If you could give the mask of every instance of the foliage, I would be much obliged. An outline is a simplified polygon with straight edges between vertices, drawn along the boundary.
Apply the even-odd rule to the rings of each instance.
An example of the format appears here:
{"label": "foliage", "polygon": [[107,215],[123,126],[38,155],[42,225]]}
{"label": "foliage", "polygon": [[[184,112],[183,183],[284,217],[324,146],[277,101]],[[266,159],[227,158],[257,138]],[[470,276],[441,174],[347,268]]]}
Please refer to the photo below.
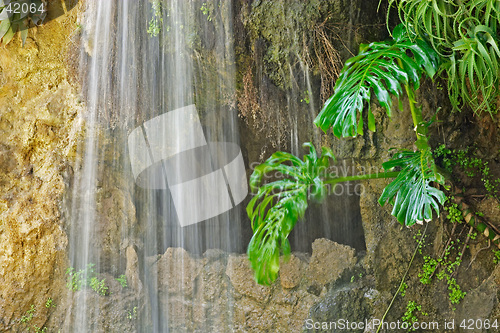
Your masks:
{"label": "foliage", "polygon": [[418,274],[419,279],[420,277],[420,282],[423,284],[429,284],[432,282],[431,278],[436,270],[438,263],[436,259],[432,258],[429,256],[424,256],[424,263],[422,267],[422,272]]}
{"label": "foliage", "polygon": [[432,218],[432,208],[439,216],[439,204],[443,204],[445,200],[445,196],[443,192],[430,185],[431,182],[444,184],[444,177],[437,171],[429,147],[423,150],[414,152],[413,151],[403,150],[395,154],[391,160],[382,164],[385,170],[400,166],[401,170],[396,179],[385,188],[378,202],[383,206],[387,202],[391,202],[393,206],[392,216],[393,214],[401,224],[408,226],[424,221],[429,222]]}
{"label": "foliage", "polygon": [[[433,275],[436,275],[437,279],[446,281],[449,292],[449,300],[452,305],[456,305],[465,297],[466,293],[462,291],[454,276],[459,267],[462,262],[461,255],[464,254],[456,249],[456,245],[461,243],[459,239],[456,241],[450,241],[450,245],[447,246],[442,257],[435,259],[428,255],[423,256],[424,262],[422,268],[422,272],[417,275],[419,277],[422,284],[431,284]],[[453,253],[458,253],[454,258]],[[462,250],[462,252],[465,250],[465,246]]]}
{"label": "foliage", "polygon": [[[290,251],[287,237],[297,220],[303,216],[308,204],[308,199],[323,198],[327,186],[342,181],[358,179],[385,178],[395,178],[384,190],[379,200],[380,205],[393,204],[392,213],[400,223],[407,226],[430,221],[435,213],[439,216],[440,208],[446,201],[446,195],[435,186],[444,185],[446,174],[437,168],[434,157],[444,161],[448,173],[452,163],[441,155],[447,151],[441,147],[433,154],[428,143],[427,133],[432,121],[424,122],[421,108],[417,106],[414,93],[423,77],[432,77],[441,69],[448,71],[448,85],[453,105],[457,108],[461,100],[468,103],[477,111],[487,108],[497,90],[498,60],[500,53],[496,44],[496,24],[500,3],[482,0],[466,2],[466,7],[461,3],[413,0],[390,0],[390,6],[397,4],[403,23],[394,29],[391,40],[361,45],[359,54],[347,61],[335,85],[334,94],[326,102],[314,123],[325,132],[331,128],[336,137],[349,137],[363,134],[366,120],[368,130],[375,131],[375,117],[370,108],[371,100],[374,96],[390,118],[394,96],[402,109],[402,89],[406,91],[416,136],[415,151],[399,149],[391,159],[383,164],[386,174],[338,178],[319,173],[316,169],[305,166],[306,161],[317,154],[312,151],[302,160],[288,153],[277,152],[255,170],[250,181],[253,190],[259,189],[247,208],[254,234],[247,251],[258,282],[268,284],[278,276],[280,250],[287,255]],[[457,303],[465,296],[453,275],[460,262],[464,250],[454,262],[447,259],[449,253],[441,258],[424,257],[424,271],[419,276],[423,284],[429,284],[436,271],[438,279],[446,279],[452,305]],[[492,239],[496,235],[487,224],[477,221],[477,215],[469,214],[468,205],[456,199],[456,206],[447,203],[448,216],[452,222],[463,220]],[[489,166],[478,159],[470,160],[461,158],[459,163],[480,168],[480,174],[488,192],[495,192],[495,183],[491,181]],[[448,10],[465,10],[472,10],[473,16],[482,15],[481,20],[467,19],[461,14],[446,15]],[[280,172],[284,178],[261,185],[262,177],[270,172]],[[460,42],[452,35],[458,31]],[[422,247],[421,243],[416,249],[421,253]],[[362,112],[367,105],[367,112]]]}
{"label": "foliage", "polygon": [[462,291],[455,278],[451,278],[448,276],[446,276],[447,286],[448,284],[449,295],[449,299],[452,304],[459,304],[461,300],[465,297],[466,293]]}
{"label": "foliage", "polygon": [[105,283],[105,279],[99,280],[94,270],[95,264],[89,263],[85,268],[77,271],[72,267],[67,268],[66,273],[67,277],[67,287],[72,291],[79,291],[86,287],[89,287],[97,293],[103,296],[107,294],[108,288]]}
{"label": "foliage", "polygon": [[70,290],[74,291],[78,291],[82,289],[82,287],[88,286],[90,280],[95,274],[94,268],[95,264],[89,263],[85,269],[81,269],[77,271],[72,267],[68,267],[66,271],[66,275],[68,276],[67,286]]}
{"label": "foliage", "polygon": [[92,290],[93,290],[98,294],[103,296],[107,294],[108,290],[108,288],[105,283],[105,279],[100,280],[96,277],[95,276],[91,278],[89,284]]}
{"label": "foliage", "polygon": [[361,45],[359,54],[346,62],[336,83],[334,95],[328,99],[315,121],[316,125],[326,132],[331,126],[336,137],[351,137],[357,134],[363,134],[363,114],[364,104],[368,104],[368,127],[371,131],[375,131],[375,120],[370,108],[371,91],[384,109],[390,118],[392,103],[390,96],[395,96],[400,100],[402,93],[402,87],[407,86],[413,89],[418,89],[421,77],[425,74],[432,78],[438,69],[439,64],[437,54],[423,39],[417,38],[412,42],[404,25],[399,25],[393,31],[393,39],[385,42],[375,42],[368,45]]}
{"label": "foliage", "polygon": [[456,174],[463,173],[468,177],[474,178],[475,177],[479,179],[483,185],[487,196],[490,197],[498,198],[500,193],[500,180],[491,173],[489,165],[489,162],[478,156],[479,154],[477,149],[471,150],[470,148],[460,149],[449,149],[444,145],[440,145],[435,150],[433,154],[442,165],[447,172]]}
{"label": "foliage", "polygon": [[[35,305],[32,304],[30,308],[19,320],[19,321],[29,333],[33,328],[33,332],[38,333],[46,333],[47,331],[47,327],[39,327],[36,325],[32,325],[32,321],[36,315],[36,310]],[[50,306],[45,305],[48,309]],[[51,298],[48,299],[51,300]],[[54,306],[56,305],[51,305]]]}
{"label": "foliage", "polygon": [[301,98],[300,102],[303,103],[309,104],[310,102],[310,94],[309,90],[305,90],[303,93],[303,97]]}
{"label": "foliage", "polygon": [[123,287],[121,288],[126,288],[127,286],[127,279],[125,275],[123,274],[121,275],[117,278],[116,279],[120,284]]}
{"label": "foliage", "polygon": [[[304,157],[304,161],[288,153],[278,152],[272,155],[267,161],[256,168],[250,180],[250,184],[253,190],[258,189],[256,196],[251,200],[247,208],[247,212],[252,222],[254,234],[247,251],[258,283],[268,284],[275,280],[278,274],[280,249],[285,255],[290,252],[287,237],[298,219],[303,216],[308,205],[308,199],[323,200],[327,186],[342,181],[361,179],[397,177],[394,181],[386,187],[379,201],[382,206],[388,201],[394,204],[393,214],[402,224],[410,226],[418,222],[429,221],[432,217],[432,208],[439,215],[439,204],[443,204],[445,197],[441,191],[431,186],[431,182],[444,184],[444,179],[436,169],[427,138],[427,130],[431,122],[423,123],[421,109],[415,106],[413,91],[419,87],[419,82],[424,73],[432,77],[438,68],[437,54],[422,40],[412,43],[404,26],[400,25],[394,31],[394,40],[362,46],[360,54],[347,62],[335,86],[335,93],[325,104],[315,123],[326,131],[331,125],[336,136],[354,136],[358,133],[362,133],[363,123],[363,104],[370,101],[370,93],[372,89],[381,104],[390,116],[391,102],[389,95],[400,97],[403,85],[409,98],[410,109],[416,130],[418,152],[400,151],[389,161],[383,164],[384,170],[402,169],[389,173],[338,178],[323,173],[328,166],[328,157],[334,158],[329,149],[323,148],[322,158],[318,158],[313,147],[309,143],[310,153]],[[263,175],[271,172],[279,172],[286,178],[260,185]],[[369,109],[368,116],[368,129],[375,130],[374,117]]]}
{"label": "foliage", "polygon": [[404,323],[407,323],[408,328],[409,326],[409,331],[414,331],[413,324],[418,321],[417,314],[417,312],[419,312],[423,315],[427,316],[427,313],[423,312],[422,311],[421,305],[419,305],[414,301],[408,301],[406,308],[406,310],[402,318],[401,318]]}
{"label": "foliage", "polygon": [[20,322],[22,323],[26,323],[30,322],[33,318],[35,311],[35,306],[32,304],[29,310],[21,317]]}
{"label": "foliage", "polygon": [[[330,160],[335,160],[331,149],[323,148],[320,157],[312,144],[306,142],[305,147],[309,147],[309,154],[306,154],[302,160],[289,153],[279,152],[274,153],[266,162],[256,167],[250,179],[251,190],[257,192],[247,206],[247,212],[252,224],[254,234],[248,246],[248,255],[258,283],[268,284],[276,279],[279,269],[279,257],[281,252],[287,256],[290,252],[290,246],[287,238],[298,219],[302,218],[308,206],[308,199],[321,201],[327,192],[323,182]],[[277,172],[281,173],[285,178],[266,183],[261,185],[264,176]]]}
{"label": "foliage", "polygon": [[497,251],[493,251],[494,255],[494,257],[493,261],[496,265],[497,264],[500,262],[500,250],[495,250]]}
{"label": "foliage", "polygon": [[149,22],[148,25],[147,33],[152,37],[154,37],[158,36],[161,31],[161,28],[163,24],[162,9],[162,4],[160,0],[154,0],[152,3],[152,17]]}
{"label": "foliage", "polygon": [[403,282],[400,287],[399,291],[402,297],[403,295],[403,298],[406,294],[406,291],[408,287],[407,283]]}
{"label": "foliage", "polygon": [[[206,3],[208,2],[203,2],[201,7],[200,8],[200,9],[203,14],[203,15],[207,16],[207,21],[212,21],[213,19],[212,14],[213,16],[214,7],[213,9],[214,4],[212,2]],[[220,4],[219,5],[220,7]]]}
{"label": "foliage", "polygon": [[129,320],[133,320],[137,319],[137,306],[134,306],[132,310],[127,310],[127,317]]}
{"label": "foliage", "polygon": [[46,16],[46,1],[36,0],[0,0],[0,44],[6,45],[10,42],[18,31],[21,31],[22,44],[24,45],[28,34],[28,29],[32,24],[37,25],[42,23]]}
{"label": "foliage", "polygon": [[445,203],[444,210],[448,213],[446,217],[451,223],[462,223],[464,220],[462,215],[462,211],[459,208],[458,204],[451,201],[455,198],[450,196],[450,200],[447,200],[446,205]]}
{"label": "foliage", "polygon": [[[390,94],[400,99],[403,85],[408,95],[413,118],[417,129],[417,146],[420,150],[415,152],[401,151],[395,155],[393,159],[383,164],[384,170],[400,167],[401,171],[395,180],[386,187],[379,201],[382,206],[388,201],[394,204],[393,213],[400,223],[410,226],[419,221],[432,219],[432,207],[439,216],[439,204],[443,204],[445,197],[441,191],[431,186],[431,182],[443,184],[445,180],[437,170],[426,137],[428,124],[421,123],[421,110],[414,107],[413,90],[419,87],[421,77],[425,74],[432,78],[439,67],[438,55],[424,40],[419,38],[410,39],[411,32],[402,24],[394,29],[392,41],[371,43],[369,46],[361,45],[359,54],[347,61],[335,86],[335,93],[326,103],[314,123],[325,131],[332,127],[334,133],[337,137],[346,136],[355,136],[363,133],[363,109],[365,103],[370,105],[372,89],[380,104],[385,108],[387,115],[391,116],[392,103]],[[368,106],[368,128],[375,132],[375,121],[374,116]]]}
{"label": "foliage", "polygon": [[53,301],[53,299],[49,297],[46,302],[45,305],[46,308],[56,307],[56,306]]}
{"label": "foliage", "polygon": [[498,36],[498,30],[500,19],[500,2],[492,0],[457,1],[445,1],[397,0],[389,0],[390,7],[396,7],[401,21],[405,24],[408,29],[414,29],[417,36],[428,38],[432,46],[440,55],[444,63],[443,68],[447,75],[449,96],[453,106],[457,109],[465,102],[471,106],[476,113],[485,110],[496,113],[496,100],[499,95],[498,89],[500,74],[500,52]]}

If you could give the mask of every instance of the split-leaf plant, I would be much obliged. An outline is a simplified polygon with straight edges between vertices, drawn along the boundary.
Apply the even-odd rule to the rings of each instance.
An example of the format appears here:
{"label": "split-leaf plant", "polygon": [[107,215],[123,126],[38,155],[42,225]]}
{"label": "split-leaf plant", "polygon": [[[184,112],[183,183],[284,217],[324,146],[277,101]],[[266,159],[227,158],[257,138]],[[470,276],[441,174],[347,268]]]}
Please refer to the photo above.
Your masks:
{"label": "split-leaf plant", "polygon": [[[327,168],[330,159],[317,159],[314,150],[301,161],[291,154],[283,159],[275,158],[284,153],[277,153],[256,169],[250,183],[255,195],[247,208],[255,232],[247,251],[258,282],[268,284],[278,277],[280,250],[285,254],[291,252],[286,238],[296,222],[304,213],[309,199],[324,199],[317,195],[319,188],[338,182],[372,178],[395,178],[384,190],[379,200],[381,206],[388,202],[393,204],[392,214],[404,225],[410,226],[418,222],[429,221],[446,199],[438,184],[444,185],[445,178],[436,166],[427,136],[428,127],[433,121],[425,122],[415,99],[415,92],[424,78],[434,78],[438,72],[447,81],[449,98],[455,110],[467,104],[476,113],[486,110],[494,114],[500,93],[500,50],[498,32],[500,25],[500,2],[493,0],[453,1],[389,0],[389,9],[395,7],[402,23],[394,29],[391,40],[361,45],[359,54],[346,62],[336,83],[333,96],[328,99],[315,121],[316,125],[326,132],[331,128],[336,137],[351,137],[362,134],[365,126],[372,131],[376,130],[375,118],[369,107],[373,96],[391,118],[392,99],[397,100],[402,111],[403,88],[406,93],[416,135],[415,150],[398,150],[390,161],[383,163],[384,173],[340,178],[327,172],[309,173],[316,167],[305,167],[309,162]],[[498,246],[500,242],[499,235],[465,210],[461,210],[469,224],[488,237]],[[286,181],[279,180],[262,184],[263,174],[281,170]],[[295,206],[293,197],[299,188],[301,194]]]}
{"label": "split-leaf plant", "polygon": [[[302,160],[291,154],[282,152],[274,153],[267,161],[255,168],[250,180],[250,185],[254,195],[247,207],[247,212],[251,220],[254,233],[247,251],[257,282],[270,285],[278,276],[280,254],[289,255],[290,247],[287,238],[294,225],[304,214],[310,200],[323,201],[328,187],[341,182],[380,178],[395,178],[384,190],[379,200],[382,206],[388,203],[393,205],[392,213],[402,225],[409,226],[431,220],[434,212],[438,216],[446,195],[434,185],[444,185],[444,178],[435,165],[427,137],[429,122],[424,122],[421,109],[416,103],[414,91],[419,88],[421,80],[426,77],[433,78],[439,67],[439,56],[426,40],[416,36],[402,24],[394,29],[391,40],[361,45],[359,54],[347,61],[336,83],[334,95],[328,99],[314,123],[326,132],[331,128],[336,137],[352,137],[363,133],[363,119],[367,119],[369,131],[376,131],[375,118],[369,106],[373,94],[390,118],[392,106],[391,96],[397,99],[402,110],[403,88],[406,93],[416,134],[415,151],[403,149],[397,151],[392,159],[382,164],[385,172],[344,177],[327,171],[334,158],[331,150],[324,148],[320,157],[311,143],[306,144],[310,151]],[[263,182],[264,176],[278,172],[284,176],[280,179]]]}

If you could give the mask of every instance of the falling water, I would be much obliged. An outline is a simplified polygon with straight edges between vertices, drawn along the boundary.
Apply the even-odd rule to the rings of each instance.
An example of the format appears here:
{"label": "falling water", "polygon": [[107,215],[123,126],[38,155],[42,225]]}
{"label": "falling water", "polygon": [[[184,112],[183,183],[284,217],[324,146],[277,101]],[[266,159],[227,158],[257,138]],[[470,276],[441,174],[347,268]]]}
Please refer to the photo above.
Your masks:
{"label": "falling water", "polygon": [[[82,80],[87,111],[82,119],[85,129],[85,145],[79,148],[80,162],[74,167],[75,175],[69,220],[70,265],[86,279],[98,273],[115,277],[127,272],[127,278],[133,277],[134,258],[138,258],[138,279],[132,287],[136,293],[133,304],[140,304],[137,298],[143,298],[145,306],[139,306],[138,331],[165,332],[172,330],[172,316],[168,308],[169,296],[159,292],[160,284],[166,282],[155,262],[168,248],[179,247],[186,249],[194,256],[201,256],[208,248],[242,253],[245,247],[241,240],[239,204],[246,194],[246,181],[237,171],[243,167],[239,147],[235,96],[231,1],[222,2],[208,13],[200,10],[202,1],[168,0],[160,3],[134,0],[110,1],[89,0],[83,25]],[[72,307],[65,325],[71,332],[96,332],[99,320],[99,302],[88,293],[76,291],[70,295]],[[197,185],[185,186],[187,181],[193,181],[195,172],[209,173],[207,170],[219,170],[217,174],[224,176],[223,191],[229,191],[230,202],[224,203],[215,183],[208,184],[214,193],[204,198],[197,198],[199,190],[209,188],[200,180]],[[217,309],[220,316],[230,316],[232,303],[229,291],[225,291],[227,302]],[[177,281],[166,281],[169,287],[184,283],[182,277]],[[204,203],[205,209],[188,203],[196,201]],[[158,158],[157,153],[171,158]],[[199,327],[200,331],[211,331],[207,328]],[[146,163],[155,160],[153,166]]]}
{"label": "falling water", "polygon": [[[306,212],[305,223],[297,223],[290,236],[292,247],[295,251],[310,252],[313,241],[318,238],[327,238],[343,244],[347,244],[358,250],[365,250],[365,244],[359,208],[359,197],[362,187],[358,186],[353,182],[349,182],[330,189],[330,194],[326,199],[326,203],[319,205],[313,202]],[[316,107],[319,103],[315,100],[310,70],[307,62],[300,54],[296,53],[290,56],[288,67],[291,85],[286,92],[288,124],[290,133],[290,152],[295,155],[302,155],[306,153],[300,145],[304,142],[312,142],[318,150],[323,144],[321,134],[321,130],[313,124],[318,112]],[[355,173],[352,163],[341,159],[335,163],[334,167],[339,176],[347,176]],[[297,39],[296,32],[288,31],[291,40]],[[349,154],[344,148],[335,147],[344,153]],[[291,63],[297,64],[293,67]]]}
{"label": "falling water", "polygon": [[[232,1],[216,1],[211,9],[202,1],[167,0],[146,2],[133,0],[111,1],[89,0],[83,21],[81,77],[87,111],[82,117],[85,139],[77,154],[80,158],[74,168],[74,179],[68,223],[70,272],[85,284],[90,279],[114,279],[124,273],[130,286],[125,295],[108,295],[110,300],[124,303],[137,331],[144,332],[162,332],[175,331],[189,320],[189,312],[200,311],[209,319],[195,323],[199,332],[213,331],[212,325],[231,325],[234,308],[232,293],[228,288],[217,291],[217,303],[195,304],[194,297],[210,287],[198,281],[192,291],[188,267],[193,260],[206,260],[219,256],[215,249],[243,254],[249,239],[243,237],[241,202],[247,193],[242,156],[240,151],[235,94],[235,66],[233,52]],[[306,216],[307,223],[299,223],[290,238],[294,250],[307,251],[315,238],[326,237],[361,249],[365,241],[354,239],[363,232],[353,228],[351,222],[360,220],[358,198],[339,194],[322,206],[312,205]],[[315,94],[308,64],[297,54],[298,61],[287,66],[293,83],[287,93],[285,110],[271,110],[270,118],[287,124],[289,130],[288,147],[293,154],[302,155],[301,142],[312,141],[318,147],[322,144],[320,132],[312,125],[319,103],[312,98]],[[105,304],[84,286],[76,286],[69,296],[69,314],[65,321],[65,330],[79,332],[97,332]],[[110,331],[122,329],[127,324],[116,321]],[[308,91],[307,104],[299,100]]]}

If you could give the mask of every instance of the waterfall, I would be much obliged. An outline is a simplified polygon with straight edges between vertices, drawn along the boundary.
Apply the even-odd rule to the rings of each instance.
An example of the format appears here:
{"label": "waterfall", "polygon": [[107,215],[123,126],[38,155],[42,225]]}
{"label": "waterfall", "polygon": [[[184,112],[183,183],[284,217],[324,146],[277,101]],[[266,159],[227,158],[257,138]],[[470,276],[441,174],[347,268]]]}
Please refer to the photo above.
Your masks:
{"label": "waterfall", "polygon": [[[81,67],[83,93],[88,112],[82,116],[85,135],[84,145],[78,148],[79,161],[74,168],[75,177],[68,223],[70,270],[67,277],[76,283],[70,296],[71,309],[65,324],[67,329],[76,332],[96,332],[102,304],[89,289],[96,289],[104,295],[107,291],[91,285],[90,279],[111,281],[125,273],[131,289],[129,315],[138,317],[135,323],[137,331],[152,332],[174,331],[180,316],[171,313],[170,303],[189,304],[193,299],[184,298],[171,300],[169,294],[158,290],[175,290],[184,288],[185,278],[183,268],[189,260],[199,260],[207,250],[216,249],[232,252],[244,252],[244,245],[241,239],[240,204],[247,194],[245,171],[239,143],[235,94],[231,1],[217,2],[216,8],[202,8],[205,3],[198,1],[170,0],[149,2],[132,0],[110,1],[89,0],[82,24],[84,31]],[[231,316],[232,298],[228,289],[219,297],[227,301],[210,314],[210,322],[221,322],[219,316]],[[170,273],[160,266],[161,257],[171,256],[178,265]],[[191,254],[188,259],[181,251],[173,248],[183,248]],[[200,324],[199,331],[212,331]]]}

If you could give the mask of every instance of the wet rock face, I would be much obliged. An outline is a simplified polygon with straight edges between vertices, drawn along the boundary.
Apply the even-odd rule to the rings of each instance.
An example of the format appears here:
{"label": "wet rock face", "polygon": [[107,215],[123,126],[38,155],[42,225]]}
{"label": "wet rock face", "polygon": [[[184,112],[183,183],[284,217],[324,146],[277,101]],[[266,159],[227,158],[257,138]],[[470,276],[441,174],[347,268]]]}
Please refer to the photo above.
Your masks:
{"label": "wet rock face", "polygon": [[271,291],[269,287],[262,286],[256,283],[253,277],[253,272],[246,256],[240,256],[238,257],[230,257],[228,263],[226,273],[229,277],[237,293],[254,299],[259,302],[266,302],[268,299]]}
{"label": "wet rock face", "polygon": [[306,263],[294,255],[292,254],[288,260],[289,261],[281,259],[280,264],[280,271],[279,273],[281,285],[284,289],[291,289],[296,287],[300,283],[302,278],[304,274],[304,271],[307,267]]}
{"label": "wet rock face", "polygon": [[35,313],[29,325],[43,326],[51,309],[44,306],[49,297],[57,304],[65,293],[64,271],[66,264],[66,253],[67,239],[61,218],[60,201],[72,171],[68,165],[75,157],[75,146],[79,138],[80,127],[76,116],[82,109],[76,89],[70,85],[65,62],[68,49],[71,45],[71,35],[75,28],[76,11],[54,20],[30,32],[24,49],[18,36],[9,45],[0,47],[0,266],[0,331],[13,331],[20,329],[19,320],[33,306]]}
{"label": "wet rock face", "polygon": [[[312,306],[324,296],[328,285],[334,283],[346,272],[353,269],[356,262],[353,249],[321,238],[315,244],[312,257],[298,253],[291,255],[289,261],[282,260],[282,268],[279,279],[272,286],[263,286],[256,284],[248,259],[245,255],[235,255],[216,250],[209,251],[201,258],[193,258],[185,250],[178,248],[170,248],[155,262],[149,267],[151,273],[158,274],[161,308],[164,314],[168,313],[168,327],[177,332],[225,332],[229,331],[242,332],[300,332]],[[312,280],[310,272],[324,272],[318,279]],[[337,256],[334,261],[329,255]]]}
{"label": "wet rock face", "polygon": [[[137,295],[132,288],[124,287],[112,276],[108,274],[99,274],[97,277],[100,281],[104,279],[107,290],[104,292],[100,290],[95,290],[91,287],[86,287],[76,291],[56,305],[55,309],[51,315],[49,323],[45,326],[49,327],[48,332],[54,331],[71,332],[75,331],[74,324],[85,315],[87,328],[79,330],[90,332],[102,333],[113,332],[138,332],[137,319],[142,309],[138,300]],[[88,304],[85,308],[81,304]]]}
{"label": "wet rock face", "polygon": [[195,260],[191,258],[187,251],[181,248],[169,248],[156,264],[158,272],[160,290],[168,293],[177,294],[183,294],[192,297],[194,285],[194,280],[199,274],[199,266]]}
{"label": "wet rock face", "polygon": [[[313,283],[319,285],[325,285],[338,279],[345,270],[355,265],[356,263],[355,251],[348,246],[335,243],[326,239],[318,239],[312,244],[313,253],[307,272],[308,279]],[[324,264],[328,262],[328,266]]]}
{"label": "wet rock face", "polygon": [[[312,315],[310,319],[314,322],[336,322],[342,319],[347,320],[350,322],[363,322],[370,317],[371,310],[367,302],[367,298],[365,288],[348,288],[330,293],[312,307],[311,312]],[[355,332],[358,330],[346,330],[349,332]],[[307,330],[307,324],[306,326],[306,331],[314,332],[314,330]],[[336,331],[334,330],[325,330],[328,331]]]}

